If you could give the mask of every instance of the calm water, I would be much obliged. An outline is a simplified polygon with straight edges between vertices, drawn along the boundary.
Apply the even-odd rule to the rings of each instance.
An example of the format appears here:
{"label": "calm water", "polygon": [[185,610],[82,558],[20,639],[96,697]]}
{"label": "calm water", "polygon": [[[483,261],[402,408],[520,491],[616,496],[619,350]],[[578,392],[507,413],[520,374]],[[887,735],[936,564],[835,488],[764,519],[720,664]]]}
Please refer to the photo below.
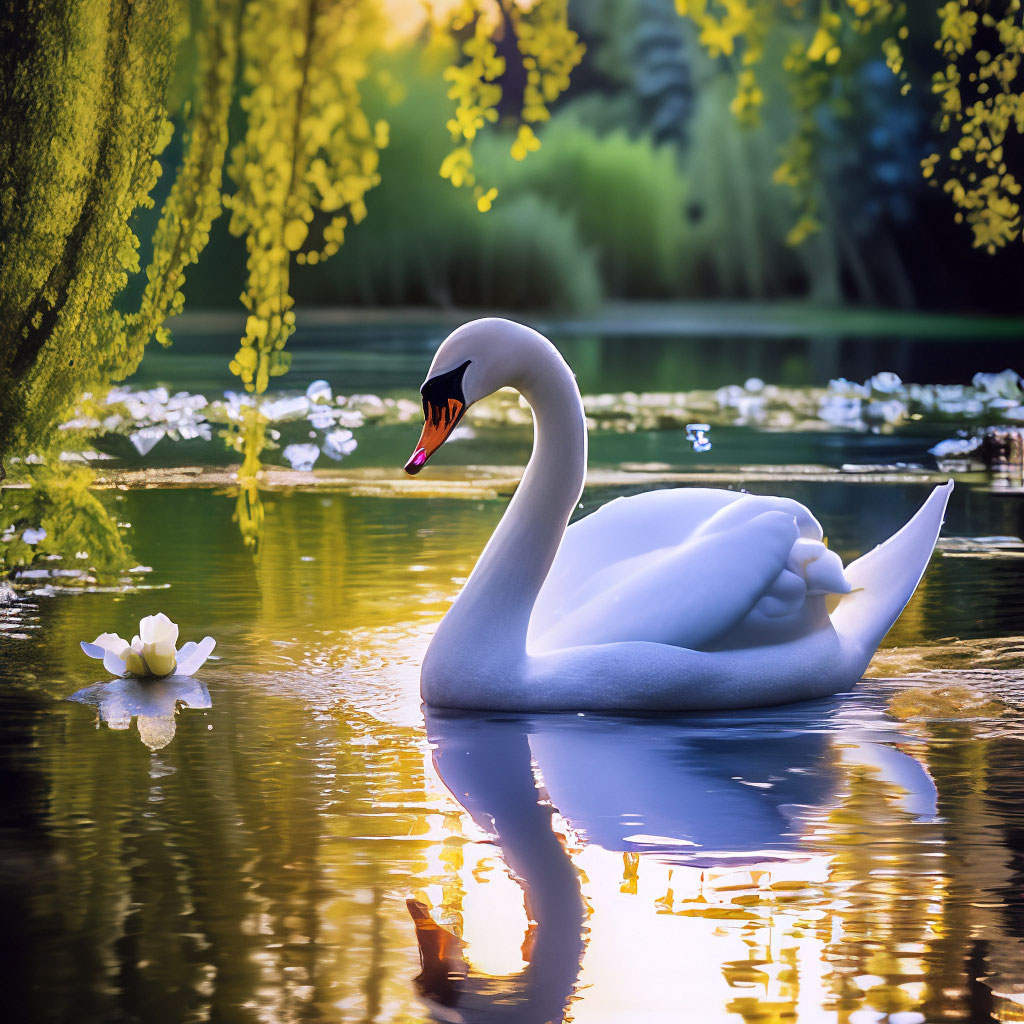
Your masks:
{"label": "calm water", "polygon": [[[417,696],[418,661],[430,634],[502,511],[502,502],[363,498],[303,492],[269,498],[264,547],[254,561],[230,520],[231,496],[185,490],[122,493],[115,498],[153,590],[52,597],[21,606],[0,643],[0,760],[5,798],[0,845],[8,1019],[40,1021],[538,1021],[878,1021],[1012,1020],[1024,1019],[1024,702],[1020,697],[1024,626],[1018,555],[984,549],[940,553],[877,663],[876,676],[845,697],[778,710],[649,719],[602,716],[487,717],[422,713]],[[190,686],[111,684],[77,648],[106,629],[131,635],[140,616],[161,609],[180,623],[184,639],[214,634],[218,653]],[[924,488],[841,483],[774,487],[817,510],[835,547],[848,556],[888,536],[924,497]],[[1020,502],[960,488],[946,528],[951,535],[1022,534]],[[894,692],[956,686],[1003,702],[962,719],[964,697],[921,721],[901,722],[887,711]]]}

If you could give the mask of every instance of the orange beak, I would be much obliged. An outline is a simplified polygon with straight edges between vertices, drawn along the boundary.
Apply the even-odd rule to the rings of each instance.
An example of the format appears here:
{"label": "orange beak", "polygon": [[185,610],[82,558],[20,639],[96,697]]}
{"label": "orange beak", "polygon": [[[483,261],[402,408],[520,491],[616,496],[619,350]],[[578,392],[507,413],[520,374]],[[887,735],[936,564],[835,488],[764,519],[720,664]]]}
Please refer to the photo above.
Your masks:
{"label": "orange beak", "polygon": [[461,418],[465,410],[465,404],[453,397],[448,397],[446,407],[439,408],[427,404],[424,425],[416,448],[404,467],[406,474],[416,475],[430,457],[445,441]]}

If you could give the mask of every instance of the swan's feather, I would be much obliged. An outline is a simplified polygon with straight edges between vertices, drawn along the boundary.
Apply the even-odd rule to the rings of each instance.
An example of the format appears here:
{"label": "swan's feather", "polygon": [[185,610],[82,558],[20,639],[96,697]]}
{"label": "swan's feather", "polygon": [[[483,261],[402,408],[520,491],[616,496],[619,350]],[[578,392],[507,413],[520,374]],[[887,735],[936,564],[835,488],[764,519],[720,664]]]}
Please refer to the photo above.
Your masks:
{"label": "swan's feather", "polygon": [[677,547],[665,550],[630,575],[624,575],[609,587],[595,587],[577,607],[541,635],[537,648],[546,650],[592,644],[639,640],[700,649],[742,621],[776,582],[784,570],[799,531],[793,515],[770,510],[750,520],[708,535],[694,537]]}
{"label": "swan's feather", "polygon": [[648,558],[683,543],[699,525],[722,508],[742,497],[740,493],[710,488],[670,488],[617,498],[572,524],[566,529],[556,556],[535,603],[530,633],[543,631],[577,605],[582,592],[606,585],[598,580],[618,577],[620,570],[631,574],[642,566]]}
{"label": "swan's feather", "polygon": [[[809,629],[820,620],[816,609],[803,610],[810,583],[811,593],[848,592],[839,560],[822,546],[820,524],[804,506],[792,499],[699,488],[656,491],[615,501],[570,527],[532,613],[529,634],[530,649],[540,651],[581,644],[643,639],[700,649],[729,633],[753,613],[753,637],[762,635],[761,619],[774,619],[779,640]],[[781,562],[775,562],[778,535],[769,512],[786,519],[789,545]],[[749,528],[758,519],[761,528]]]}
{"label": "swan's feather", "polygon": [[794,500],[709,488],[667,488],[616,499],[567,527],[556,556],[535,603],[529,636],[533,641],[592,594],[624,576],[630,576],[685,542],[697,532],[709,533],[745,522],[765,511],[776,510],[791,514],[797,521],[801,537],[821,541],[821,528],[808,510]]}

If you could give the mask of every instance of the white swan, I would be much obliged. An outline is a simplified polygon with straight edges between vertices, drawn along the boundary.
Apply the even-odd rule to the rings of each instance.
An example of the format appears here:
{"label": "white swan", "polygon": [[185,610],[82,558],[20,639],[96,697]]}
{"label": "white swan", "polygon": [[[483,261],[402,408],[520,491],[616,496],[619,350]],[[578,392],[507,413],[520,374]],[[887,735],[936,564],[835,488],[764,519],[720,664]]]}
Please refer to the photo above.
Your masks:
{"label": "white swan", "polygon": [[422,389],[425,422],[420,441],[405,469],[415,475],[451,432],[469,406],[504,386],[516,388],[532,406],[535,424],[534,450],[520,485],[467,582],[433,636],[421,668],[421,694],[426,704],[442,707],[527,711],[727,708],[775,704],[833,694],[853,686],[922,578],[940,529],[952,482],[936,488],[912,520],[890,539],[845,568],[823,542],[821,528],[809,511],[794,500],[699,488],[662,489],[616,500],[565,529],[582,492],[587,456],[586,420],[574,375],[553,345],[539,333],[508,320],[489,318],[462,325],[439,346]]}

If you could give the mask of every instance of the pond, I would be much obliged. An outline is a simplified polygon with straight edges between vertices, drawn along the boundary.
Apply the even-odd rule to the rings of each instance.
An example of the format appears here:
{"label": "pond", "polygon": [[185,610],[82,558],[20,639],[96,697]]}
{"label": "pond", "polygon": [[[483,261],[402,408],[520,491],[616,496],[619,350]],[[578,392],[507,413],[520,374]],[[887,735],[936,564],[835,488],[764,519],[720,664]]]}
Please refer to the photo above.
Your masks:
{"label": "pond", "polygon": [[[1024,509],[1019,496],[966,477],[954,492],[943,541],[920,588],[856,691],[836,698],[777,709],[679,716],[441,714],[419,705],[418,664],[431,634],[500,516],[507,498],[378,496],[327,486],[267,492],[259,551],[248,550],[231,518],[234,495],[207,487],[106,492],[145,571],[130,589],[32,595],[5,611],[0,643],[0,761],[5,797],[0,842],[0,889],[9,924],[5,1000],[20,1021],[277,1021],[828,1021],[846,1023],[1024,1019],[1024,603],[1019,599]],[[794,497],[815,511],[844,560],[885,539],[912,514],[929,489],[924,474],[886,483],[844,474],[805,480],[784,475],[748,489]],[[189,684],[111,682],[77,647],[106,630],[131,635],[139,618],[160,609],[181,625],[183,639],[216,636],[216,654]],[[353,383],[338,368],[359,346],[308,368],[338,387],[402,393],[423,373],[429,347],[382,355],[380,373]],[[385,428],[371,462],[401,464],[416,436],[410,426]],[[467,461],[514,462],[529,440],[484,448]],[[749,430],[751,442],[775,445],[777,462],[798,461],[786,437]],[[879,435],[845,433],[844,449],[862,457]],[[191,391],[221,388],[195,359]],[[584,493],[583,515],[613,493],[597,484]],[[720,443],[706,465],[741,463]],[[1003,369],[1005,346],[984,367]]]}

